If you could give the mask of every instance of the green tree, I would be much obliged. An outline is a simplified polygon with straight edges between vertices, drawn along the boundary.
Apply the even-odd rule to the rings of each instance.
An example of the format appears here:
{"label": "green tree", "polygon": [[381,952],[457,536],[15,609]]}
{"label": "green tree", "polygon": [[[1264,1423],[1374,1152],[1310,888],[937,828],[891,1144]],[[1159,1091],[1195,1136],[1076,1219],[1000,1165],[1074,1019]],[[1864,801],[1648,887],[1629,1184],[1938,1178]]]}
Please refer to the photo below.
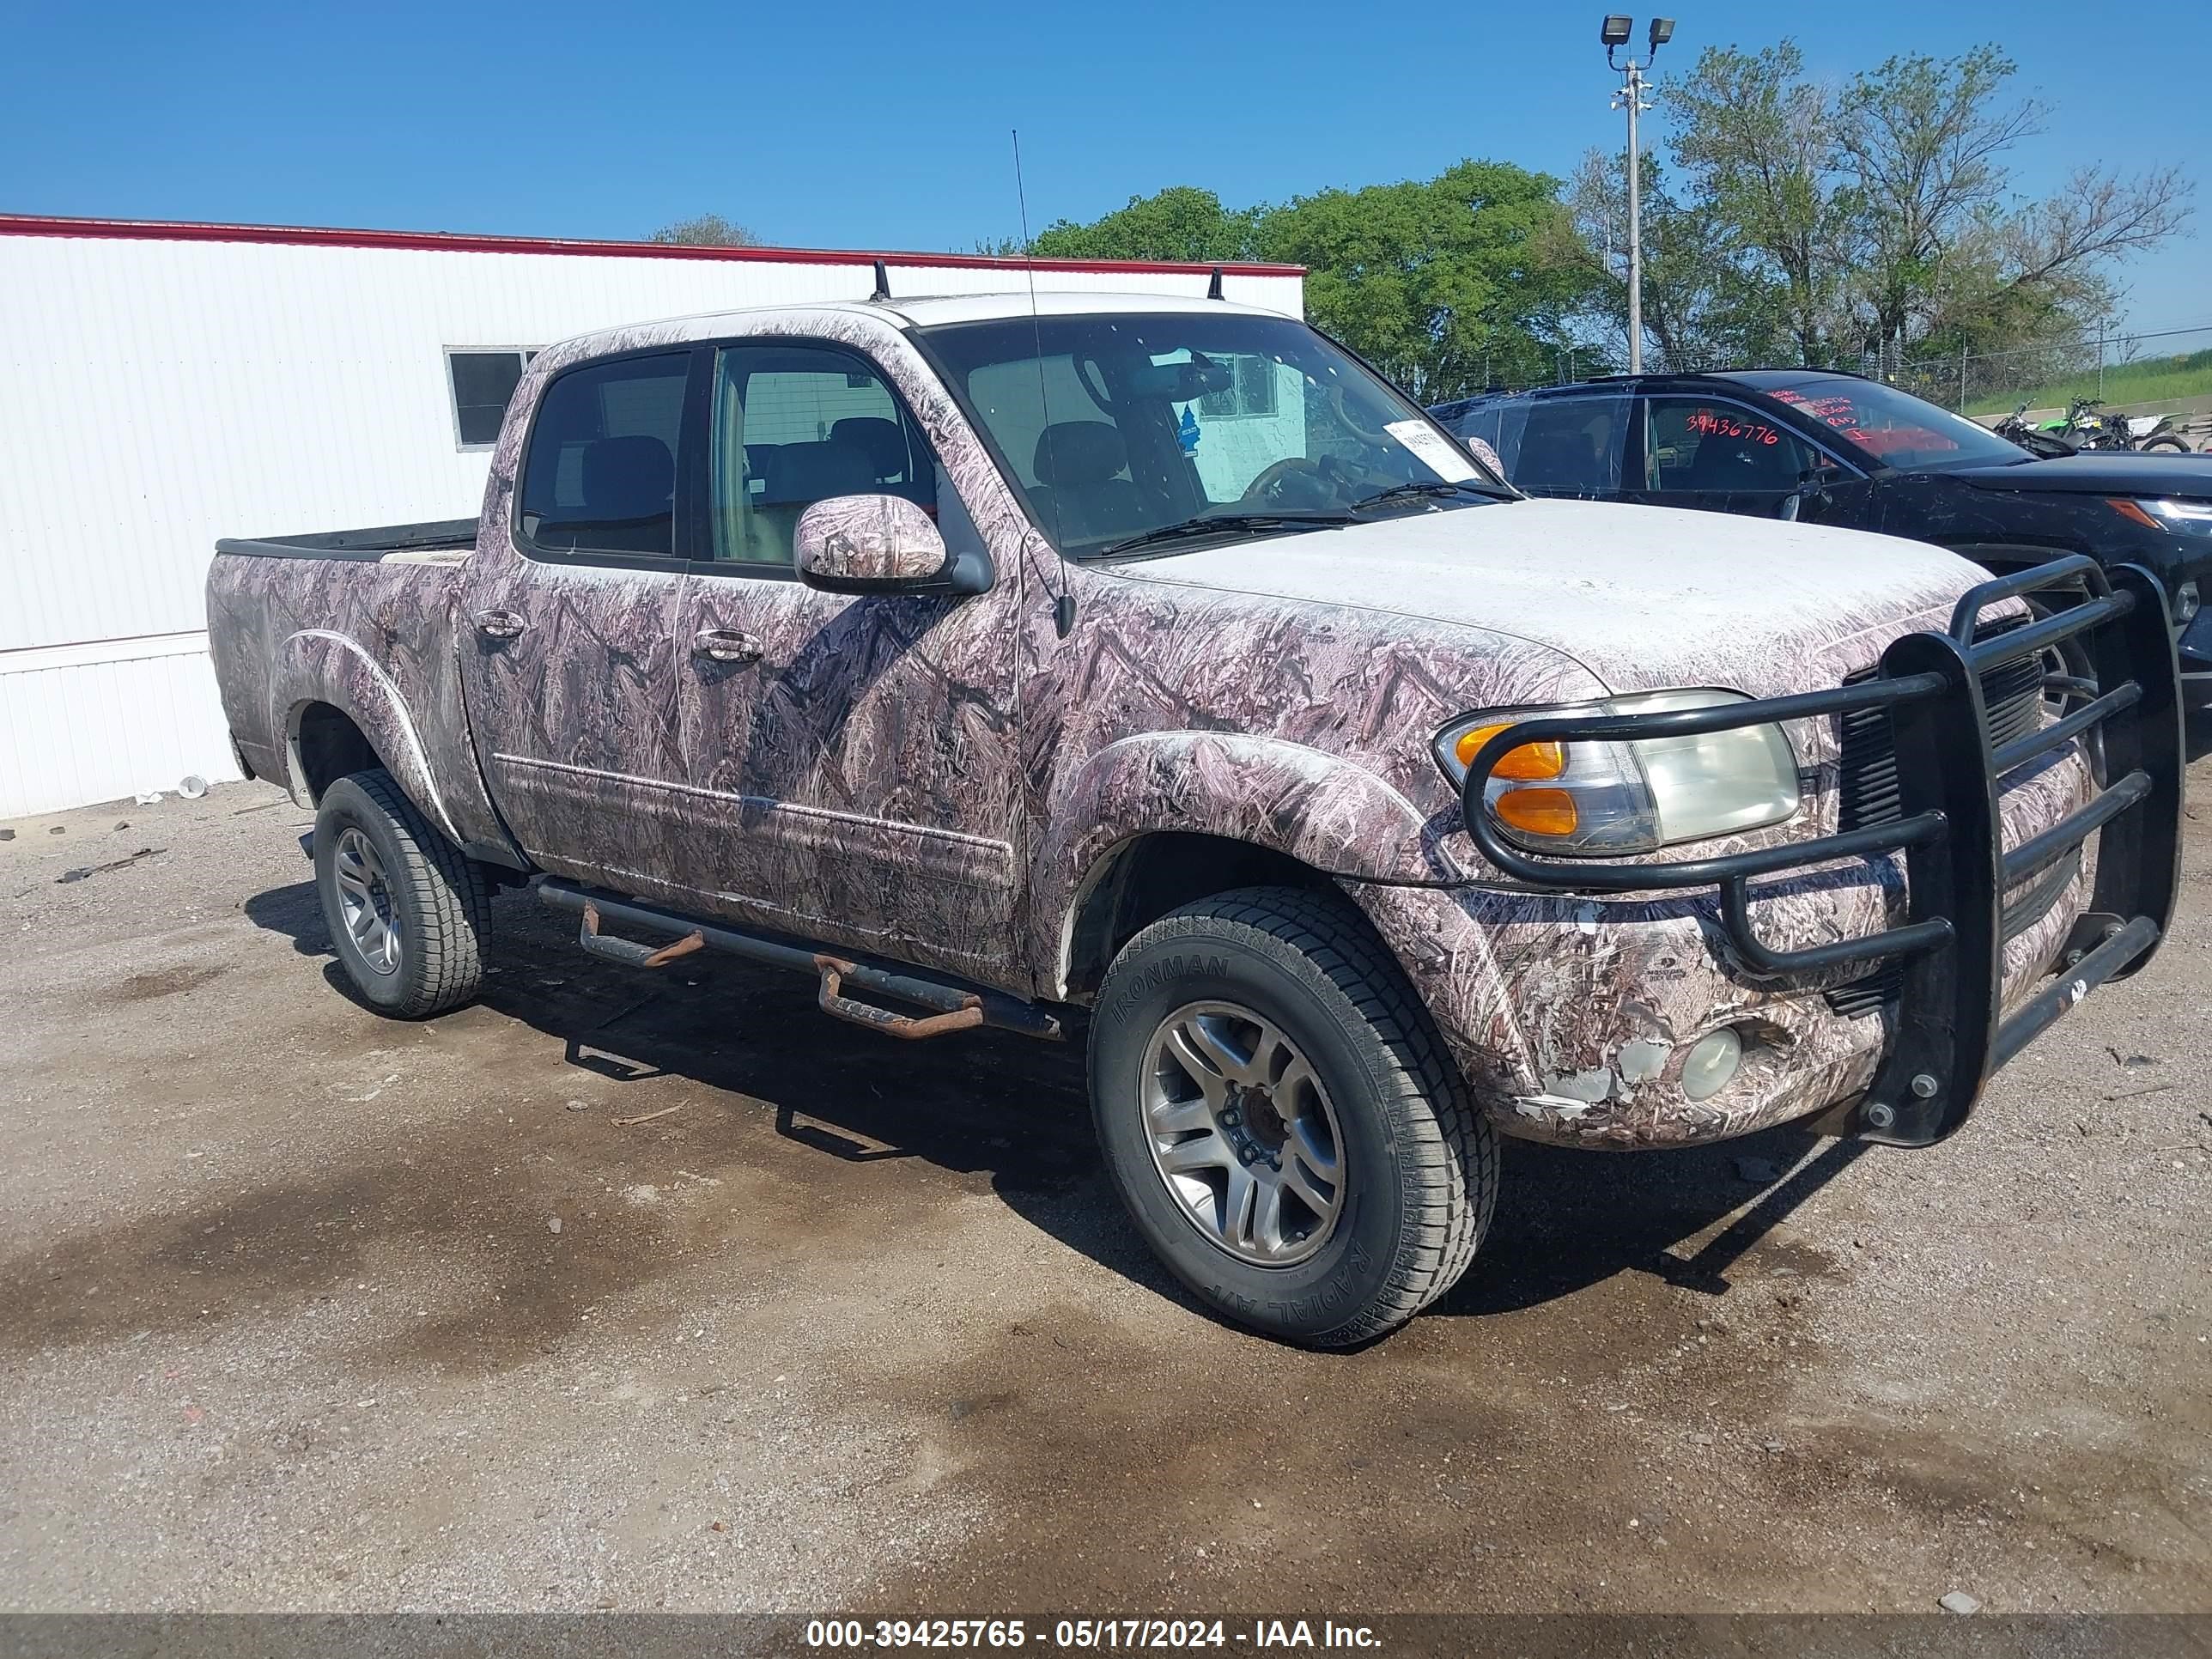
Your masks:
{"label": "green tree", "polygon": [[1802,55],[1793,41],[1786,40],[1753,54],[1731,47],[1706,49],[1688,76],[1664,91],[1674,163],[1690,207],[1708,222],[1711,239],[1726,252],[1741,301],[1780,319],[1799,362],[1819,365],[1829,360],[1844,277],[1850,268],[1854,209],[1833,168],[1832,102],[1825,88],[1804,79]]}
{"label": "green tree", "polygon": [[[1667,372],[1694,372],[1751,362],[1788,361],[1796,355],[1778,287],[1754,274],[1737,229],[1709,204],[1680,201],[1664,166],[1646,156],[1642,182],[1644,319],[1646,367]],[[1594,307],[1612,337],[1625,337],[1627,323],[1628,237],[1625,159],[1620,156],[1591,150],[1578,165],[1566,198],[1598,276]]]}
{"label": "green tree", "polygon": [[710,213],[672,223],[653,232],[649,240],[659,244],[735,246],[762,246],[763,240],[749,228],[714,213]]}
{"label": "green tree", "polygon": [[1255,211],[1235,212],[1224,208],[1215,192],[1192,186],[1174,186],[1146,198],[1133,198],[1124,207],[1085,225],[1058,220],[1036,237],[1034,251],[1040,257],[1084,259],[1127,259],[1191,262],[1229,262],[1251,258]]}
{"label": "green tree", "polygon": [[[1895,56],[1832,90],[1806,77],[1801,52],[1787,40],[1757,52],[1708,47],[1689,74],[1662,94],[1681,207],[1703,223],[1704,246],[1727,267],[1716,305],[1753,320],[1763,308],[1782,319],[1791,356],[1809,366],[1875,359],[1893,371],[1909,350],[1992,350],[2075,333],[2113,303],[2116,264],[2182,232],[2194,187],[2172,166],[2128,177],[2109,168],[2083,168],[2045,199],[2021,202],[2014,194],[2010,154],[2042,127],[2048,111],[2033,100],[2006,101],[2015,64],[1991,46],[1943,60],[1917,53]],[[1718,315],[1699,317],[1708,336],[1729,332]]]}
{"label": "green tree", "polygon": [[1575,343],[1568,321],[1593,300],[1597,278],[1560,197],[1560,180],[1506,163],[1467,161],[1431,179],[1318,192],[1261,213],[1255,245],[1263,258],[1307,266],[1306,307],[1316,325],[1343,339],[1425,403],[1464,395],[1495,380],[1550,379],[1559,354]]}
{"label": "green tree", "polygon": [[1559,197],[1560,181],[1510,164],[1467,161],[1428,180],[1323,191],[1281,204],[1233,210],[1210,191],[1182,185],[1139,199],[1087,225],[1059,222],[1036,238],[1036,253],[1051,258],[1172,259],[1203,263],[1254,258],[1305,265],[1307,314],[1425,402],[1464,395],[1492,381],[1550,380],[1575,338],[1569,320],[1590,307],[1600,281]]}

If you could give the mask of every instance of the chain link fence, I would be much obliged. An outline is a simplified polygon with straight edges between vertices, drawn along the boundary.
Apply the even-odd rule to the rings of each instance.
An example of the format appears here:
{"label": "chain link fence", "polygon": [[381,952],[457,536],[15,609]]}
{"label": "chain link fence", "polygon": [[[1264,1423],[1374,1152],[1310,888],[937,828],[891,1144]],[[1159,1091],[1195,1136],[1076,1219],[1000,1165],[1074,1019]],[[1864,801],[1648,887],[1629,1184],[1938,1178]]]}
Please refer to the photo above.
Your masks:
{"label": "chain link fence", "polygon": [[1887,365],[1871,360],[1863,371],[1971,417],[1990,420],[2026,404],[2029,411],[2063,413],[2075,398],[2097,398],[2111,407],[2140,412],[2174,412],[2212,420],[2212,325],[2194,328],[2123,334],[2101,332],[1996,353],[1918,356]]}

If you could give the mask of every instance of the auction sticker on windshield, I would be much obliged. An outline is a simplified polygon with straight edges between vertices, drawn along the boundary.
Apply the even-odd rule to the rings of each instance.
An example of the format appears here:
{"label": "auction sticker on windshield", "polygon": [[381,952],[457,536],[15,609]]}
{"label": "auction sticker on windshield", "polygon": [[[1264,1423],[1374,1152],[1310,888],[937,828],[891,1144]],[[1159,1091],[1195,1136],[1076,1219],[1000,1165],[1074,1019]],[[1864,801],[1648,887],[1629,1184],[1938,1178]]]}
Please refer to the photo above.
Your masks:
{"label": "auction sticker on windshield", "polygon": [[1406,420],[1385,424],[1384,431],[1448,483],[1457,483],[1478,477],[1478,471],[1466,454],[1430,425],[1417,420]]}

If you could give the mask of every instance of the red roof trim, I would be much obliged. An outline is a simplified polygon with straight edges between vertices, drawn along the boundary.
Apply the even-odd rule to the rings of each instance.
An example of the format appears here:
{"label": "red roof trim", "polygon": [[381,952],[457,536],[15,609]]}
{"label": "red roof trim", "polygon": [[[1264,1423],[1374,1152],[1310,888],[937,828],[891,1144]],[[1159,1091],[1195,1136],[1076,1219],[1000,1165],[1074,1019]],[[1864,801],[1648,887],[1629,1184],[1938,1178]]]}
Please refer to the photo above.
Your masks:
{"label": "red roof trim", "polygon": [[[879,259],[894,268],[921,266],[1105,274],[1146,272],[1206,276],[1215,268],[1212,264],[1040,258],[1033,261],[969,254],[913,252],[708,246],[636,242],[514,237],[439,232],[401,232],[329,228],[122,220],[0,214],[0,234],[134,240],[233,242],[463,252],[543,254],[866,266]],[[1219,267],[1227,276],[1304,276],[1304,266],[1227,262]]]}

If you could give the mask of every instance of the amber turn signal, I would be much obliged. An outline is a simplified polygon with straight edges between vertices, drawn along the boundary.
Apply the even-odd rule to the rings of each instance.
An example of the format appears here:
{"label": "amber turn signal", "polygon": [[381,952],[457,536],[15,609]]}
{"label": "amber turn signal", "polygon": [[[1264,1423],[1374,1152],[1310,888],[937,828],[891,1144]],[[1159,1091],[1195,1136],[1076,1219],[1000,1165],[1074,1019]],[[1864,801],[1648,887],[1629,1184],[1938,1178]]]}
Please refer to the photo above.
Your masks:
{"label": "amber turn signal", "polygon": [[[1562,775],[1565,769],[1565,745],[1556,740],[1520,745],[1506,751],[1492,769],[1491,776],[1509,781],[1553,780]],[[1455,744],[1455,756],[1462,768],[1471,767],[1474,759],[1489,740],[1517,722],[1500,722],[1474,728],[1460,735]]]}
{"label": "amber turn signal", "polygon": [[1575,833],[1578,822],[1576,803],[1570,791],[1555,788],[1518,788],[1504,791],[1490,804],[1492,813],[1504,825],[1529,834],[1550,836],[1564,836]]}

